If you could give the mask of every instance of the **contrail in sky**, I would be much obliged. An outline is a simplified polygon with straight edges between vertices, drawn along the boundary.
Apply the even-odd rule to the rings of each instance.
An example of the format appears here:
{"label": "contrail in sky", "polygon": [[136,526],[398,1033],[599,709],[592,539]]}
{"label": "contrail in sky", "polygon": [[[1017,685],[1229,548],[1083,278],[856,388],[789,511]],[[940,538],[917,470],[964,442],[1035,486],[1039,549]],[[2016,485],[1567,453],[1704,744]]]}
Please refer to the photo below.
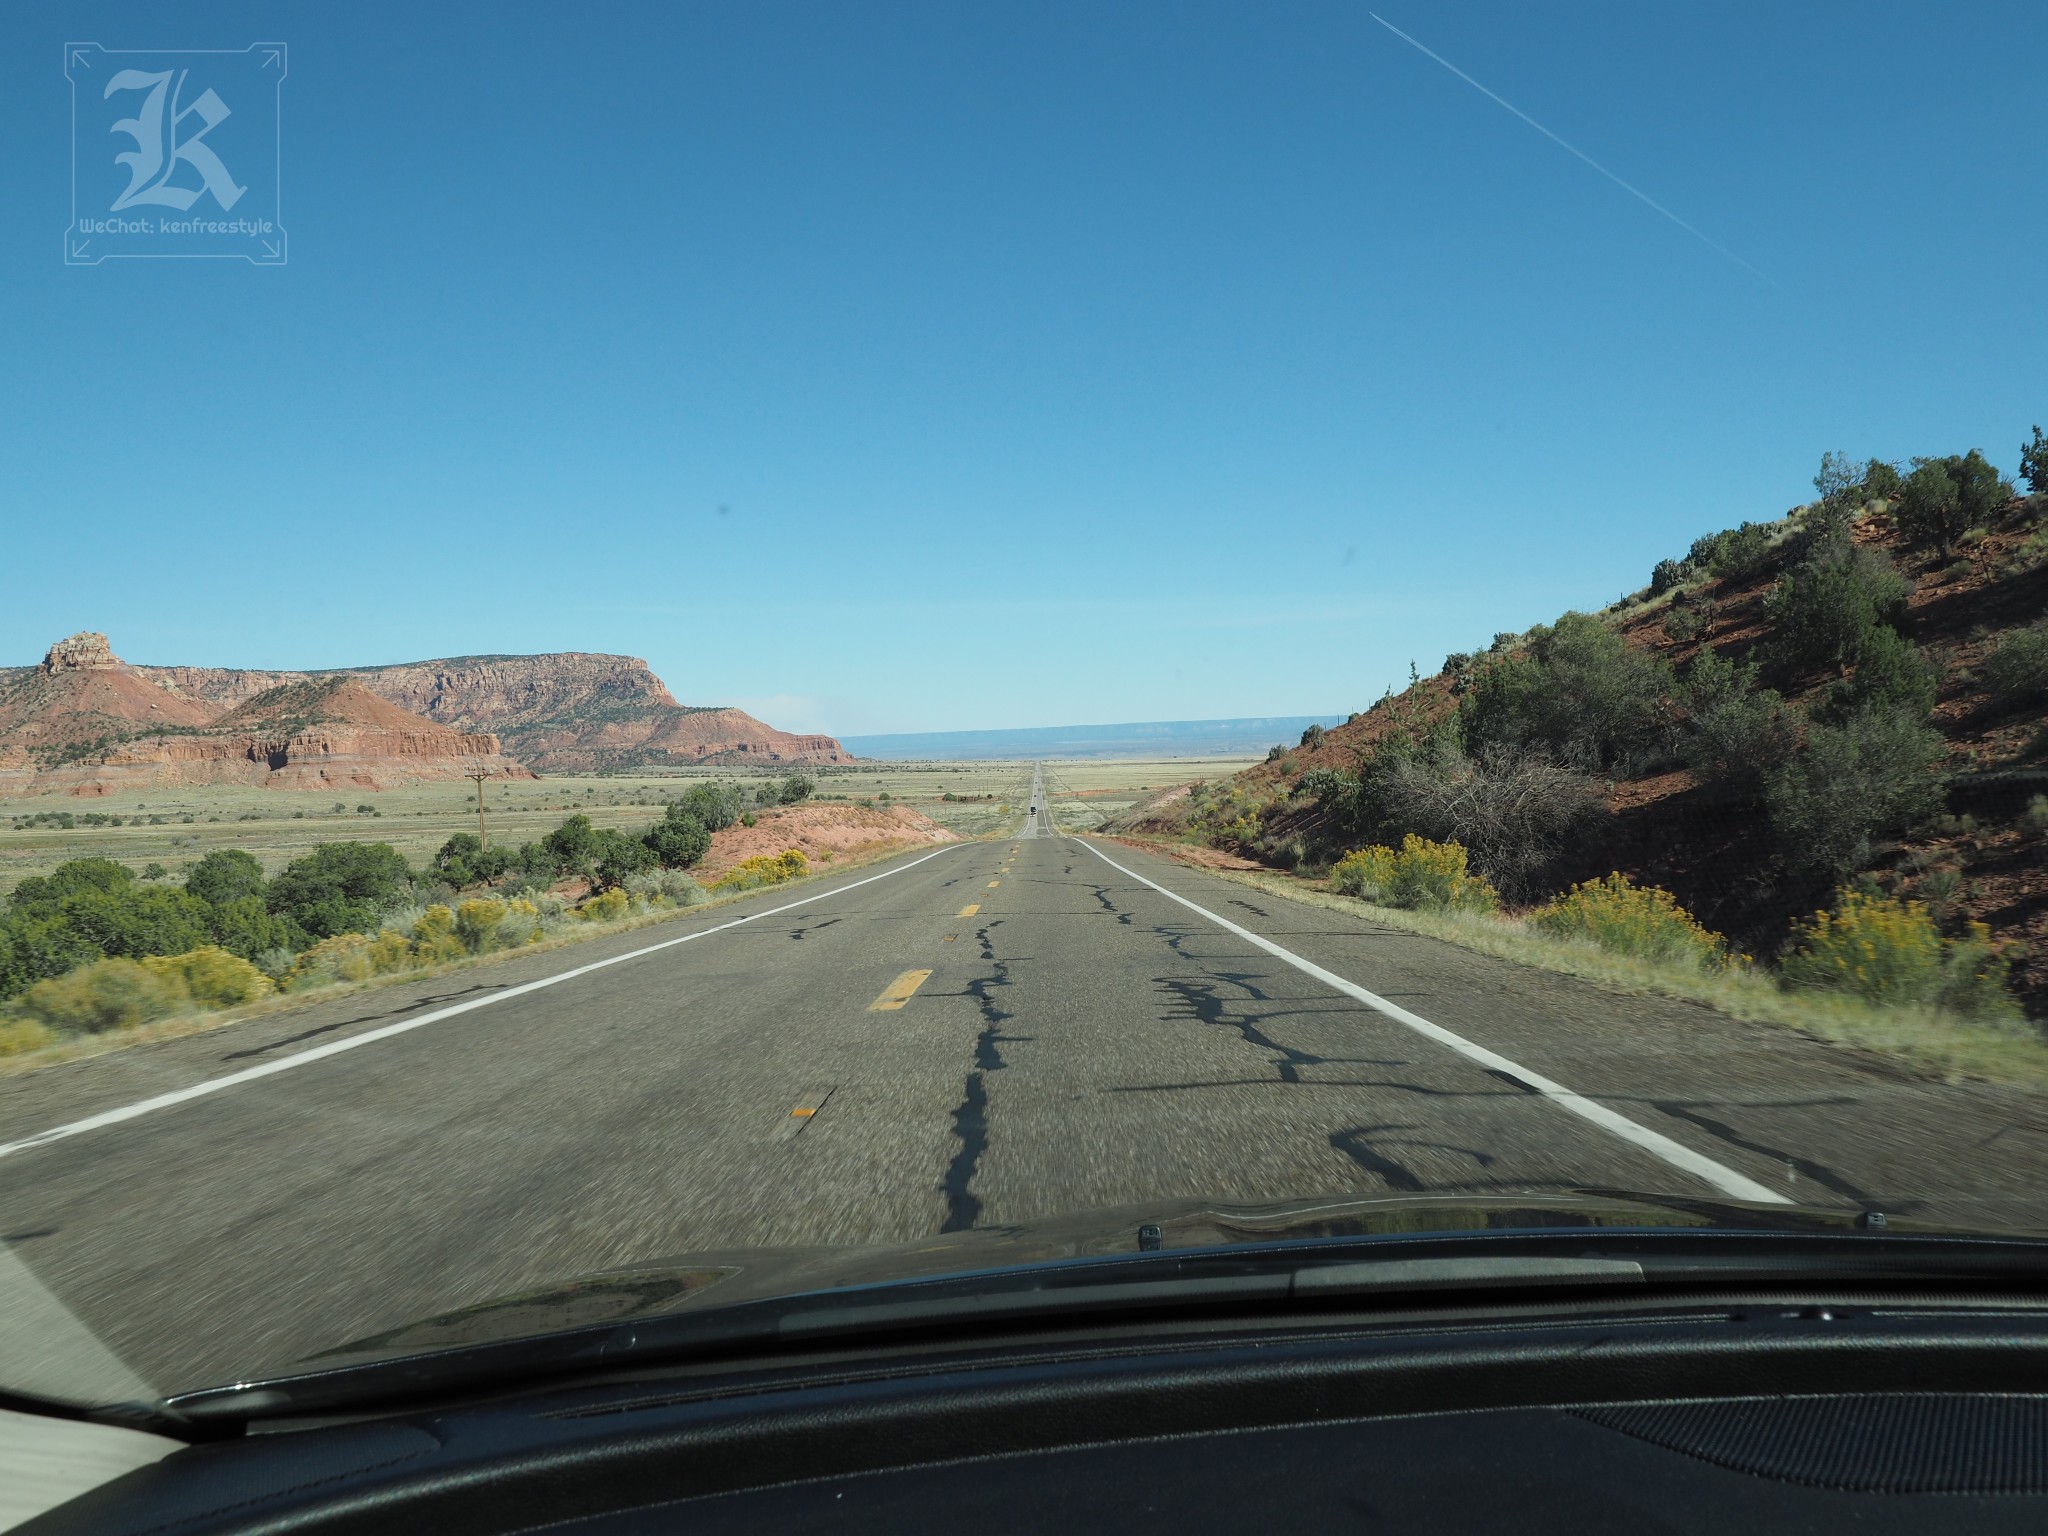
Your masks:
{"label": "contrail in sky", "polygon": [[1669,210],[1417,40],[1375,13],[1368,11],[1369,16],[1394,35],[1446,69],[1670,221],[1722,255],[1780,291],[1785,291],[1773,279]]}

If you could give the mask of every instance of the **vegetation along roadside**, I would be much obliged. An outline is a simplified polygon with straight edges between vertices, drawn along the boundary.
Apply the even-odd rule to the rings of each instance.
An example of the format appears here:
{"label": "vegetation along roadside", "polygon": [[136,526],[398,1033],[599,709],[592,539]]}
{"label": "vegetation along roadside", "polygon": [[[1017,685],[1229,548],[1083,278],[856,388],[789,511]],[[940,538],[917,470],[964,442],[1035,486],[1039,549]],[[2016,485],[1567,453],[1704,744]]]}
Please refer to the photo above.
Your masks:
{"label": "vegetation along roadside", "polygon": [[2023,494],[1976,451],[1896,463],[1824,455],[1812,504],[1704,537],[1611,606],[1493,639],[1328,731],[1312,729],[1226,783],[1180,787],[1112,822],[1107,830],[1180,847],[1220,849],[1274,873],[1239,873],[1517,959],[1882,1049],[1936,1071],[2048,1079],[2048,726],[2048,446],[2038,428],[2022,450]]}
{"label": "vegetation along roadside", "polygon": [[[473,834],[451,836],[425,868],[416,869],[386,843],[322,843],[268,879],[252,855],[233,849],[211,851],[179,881],[142,877],[113,859],[80,858],[18,885],[0,912],[0,1070],[19,1070],[135,1042],[191,1032],[302,1000],[306,994],[415,978],[444,967],[593,937],[809,875],[811,863],[800,849],[742,859],[706,887],[686,872],[703,860],[715,833],[752,814],[748,798],[731,785],[702,784],[669,803],[662,818],[634,836],[573,814],[545,837],[513,849],[487,849]],[[796,804],[809,796],[810,780],[794,774],[773,787],[773,803]],[[897,850],[877,847],[836,866],[852,867]]]}

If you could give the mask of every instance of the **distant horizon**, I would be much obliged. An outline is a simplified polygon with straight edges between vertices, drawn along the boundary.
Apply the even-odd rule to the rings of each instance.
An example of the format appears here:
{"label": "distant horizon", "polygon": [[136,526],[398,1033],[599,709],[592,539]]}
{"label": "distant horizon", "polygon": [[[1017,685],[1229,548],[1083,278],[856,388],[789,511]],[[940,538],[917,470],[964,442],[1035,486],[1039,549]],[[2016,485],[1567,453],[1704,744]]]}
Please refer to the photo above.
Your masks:
{"label": "distant horizon", "polygon": [[[1350,711],[1284,716],[1259,715],[1178,720],[1149,720],[971,727],[932,731],[851,733],[787,727],[741,703],[701,704],[678,697],[680,707],[692,710],[740,709],[770,726],[796,734],[830,734],[857,757],[890,758],[897,744],[1001,736],[1053,736],[1078,734],[1210,732],[1246,736],[1256,728],[1265,732],[1297,732],[1313,722],[1327,726],[1344,722]],[[56,645],[88,635],[102,636],[119,664],[148,669],[196,668],[214,672],[340,676],[403,668],[464,663],[579,657],[636,662],[673,695],[677,692],[645,658],[619,652],[584,650],[525,652],[481,652],[325,667],[247,666],[206,661],[149,661],[122,654],[108,630],[87,628],[54,639],[35,660],[25,663],[0,663],[0,672],[35,670]],[[862,750],[855,742],[869,743],[875,750]]]}
{"label": "distant horizon", "polygon": [[1241,717],[1174,721],[1130,721],[1096,725],[1082,724],[860,735],[836,738],[855,758],[882,761],[956,761],[1043,757],[1051,758],[1184,757],[1257,755],[1274,745],[1291,746],[1312,724],[1328,728],[1345,722],[1347,712],[1318,715]]}

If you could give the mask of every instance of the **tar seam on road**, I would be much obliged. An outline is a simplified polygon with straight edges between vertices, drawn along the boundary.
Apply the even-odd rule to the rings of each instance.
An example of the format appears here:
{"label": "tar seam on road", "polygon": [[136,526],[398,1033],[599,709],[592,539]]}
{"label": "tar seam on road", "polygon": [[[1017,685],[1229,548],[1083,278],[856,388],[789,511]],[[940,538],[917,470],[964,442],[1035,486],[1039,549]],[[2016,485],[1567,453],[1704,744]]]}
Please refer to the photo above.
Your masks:
{"label": "tar seam on road", "polygon": [[952,850],[941,849],[903,865],[797,901],[751,913],[720,924],[453,1005],[290,1056],[81,1119],[12,1143],[0,1144],[0,1157],[136,1118],[238,1085],[288,1070],[518,996],[530,993],[615,965],[768,917],[827,900],[852,889],[899,874]]}
{"label": "tar seam on road", "polygon": [[1732,1198],[1772,1204],[1791,1204],[1787,1197],[1692,1149],[1513,1061],[1429,1021],[1223,917],[1112,860],[1091,842],[1083,844],[1112,868],[1163,895],[1328,986],[1400,1024],[1494,1072],[1508,1075],[1559,1107],[1678,1168],[1700,1178]]}

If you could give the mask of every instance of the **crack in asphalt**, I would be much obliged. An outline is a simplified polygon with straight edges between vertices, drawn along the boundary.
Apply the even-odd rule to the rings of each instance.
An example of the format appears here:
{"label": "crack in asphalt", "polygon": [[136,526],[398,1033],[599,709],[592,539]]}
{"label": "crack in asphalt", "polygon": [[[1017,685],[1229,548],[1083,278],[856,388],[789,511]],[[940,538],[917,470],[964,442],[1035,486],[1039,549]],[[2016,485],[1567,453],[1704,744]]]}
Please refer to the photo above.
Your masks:
{"label": "crack in asphalt", "polygon": [[988,1098],[985,1075],[1006,1068],[1000,1047],[1010,1043],[1027,1043],[1035,1037],[1007,1035],[1002,1026],[1015,1016],[996,1002],[993,989],[1010,986],[1009,963],[995,956],[991,931],[1003,921],[997,918],[976,931],[984,959],[989,961],[992,970],[967,982],[962,994],[974,999],[983,1024],[975,1039],[975,1067],[966,1075],[961,1102],[952,1110],[953,1134],[960,1143],[941,1182],[947,1210],[940,1232],[970,1231],[979,1220],[983,1204],[971,1187],[989,1143]]}
{"label": "crack in asphalt", "polygon": [[[1182,978],[1155,978],[1156,983],[1177,997],[1180,1011],[1170,1007],[1164,1017],[1168,1023],[1177,1018],[1190,1018],[1204,1024],[1225,1026],[1236,1031],[1248,1045],[1273,1053],[1275,1069],[1281,1082],[1292,1084],[1300,1083],[1299,1067],[1329,1064],[1330,1059],[1283,1044],[1265,1033],[1250,1013],[1231,1014],[1227,1000],[1211,981]],[[1256,1001],[1271,1001],[1244,976],[1218,972],[1215,979],[1235,985]]]}
{"label": "crack in asphalt", "polygon": [[1116,916],[1121,925],[1130,926],[1133,922],[1133,915],[1117,907],[1107,894],[1106,886],[1095,884],[1090,887],[1091,893],[1106,913]]}
{"label": "crack in asphalt", "polygon": [[[1828,1189],[1867,1206],[1876,1198],[1827,1166],[1744,1136],[1732,1127],[1697,1111],[1681,1101],[1651,1100],[1652,1105],[1662,1112],[1686,1121],[1730,1144],[1771,1158]],[[1904,1212],[1905,1205],[1895,1204],[1890,1208]]]}
{"label": "crack in asphalt", "polygon": [[[1362,1168],[1382,1179],[1390,1188],[1405,1192],[1422,1192],[1427,1186],[1410,1167],[1374,1147],[1372,1138],[1416,1130],[1412,1125],[1373,1125],[1352,1128],[1332,1133],[1328,1139],[1330,1145],[1350,1158]],[[1421,1141],[1409,1145],[1454,1153],[1470,1158],[1482,1169],[1492,1167],[1495,1160],[1492,1155],[1481,1150],[1444,1142]]]}

